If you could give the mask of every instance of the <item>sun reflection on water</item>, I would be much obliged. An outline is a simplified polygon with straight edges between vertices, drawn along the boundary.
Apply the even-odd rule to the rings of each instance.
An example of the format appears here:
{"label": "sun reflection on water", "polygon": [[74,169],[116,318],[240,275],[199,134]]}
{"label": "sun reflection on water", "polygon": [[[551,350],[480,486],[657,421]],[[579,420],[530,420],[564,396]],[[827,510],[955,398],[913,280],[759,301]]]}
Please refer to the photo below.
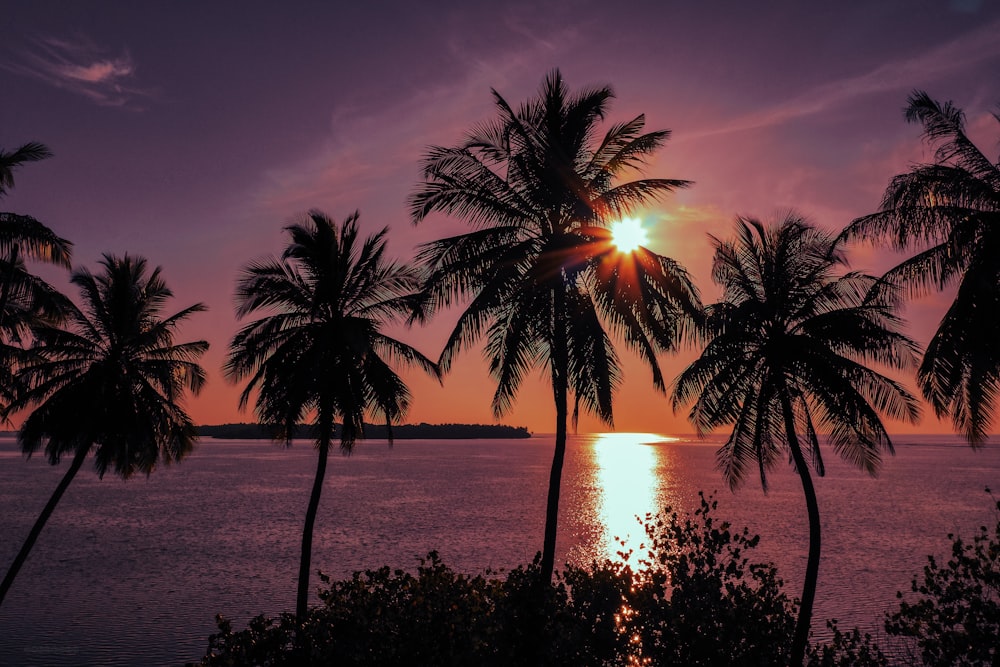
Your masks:
{"label": "sun reflection on water", "polygon": [[647,433],[608,433],[596,435],[593,443],[594,461],[596,472],[596,503],[597,514],[603,526],[599,556],[618,560],[621,553],[632,553],[626,561],[634,565],[644,554],[645,531],[637,518],[656,513],[661,509],[668,491],[668,480],[663,478],[665,448],[655,447],[656,443],[670,442],[677,439]]}

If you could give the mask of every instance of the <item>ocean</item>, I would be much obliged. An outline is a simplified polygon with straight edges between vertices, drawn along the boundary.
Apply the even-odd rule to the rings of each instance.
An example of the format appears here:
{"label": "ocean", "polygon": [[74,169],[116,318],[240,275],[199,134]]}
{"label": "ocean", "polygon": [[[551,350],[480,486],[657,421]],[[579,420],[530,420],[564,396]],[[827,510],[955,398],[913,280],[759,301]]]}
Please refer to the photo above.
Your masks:
{"label": "ocean", "polygon": [[[218,612],[232,619],[238,629],[253,615],[293,610],[302,524],[317,459],[311,443],[298,441],[288,450],[268,441],[204,440],[184,462],[126,482],[109,474],[101,481],[86,463],[48,523],[0,611],[0,665],[107,665],[178,666],[203,656]],[[541,547],[547,481],[554,439],[550,434],[523,440],[503,440],[362,442],[350,457],[332,455],[314,535],[313,567],[338,578],[379,565],[412,569],[432,549],[449,566],[467,572],[508,569],[529,561]],[[1000,448],[994,443],[977,452],[951,436],[899,436],[877,479],[844,465],[828,448],[826,477],[815,480],[824,535],[813,631],[822,632],[825,618],[837,618],[842,626],[875,630],[931,554],[946,558],[950,548],[947,533],[970,535],[981,525],[995,525],[995,508],[985,486],[1000,494]],[[713,463],[720,440],[650,434],[571,435],[564,470],[557,562],[585,563],[620,551],[616,538],[637,549],[644,533],[636,518],[671,505],[686,512],[697,507],[699,490],[714,494],[720,503],[715,516],[762,535],[755,559],[775,562],[791,597],[800,593],[808,538],[806,511],[798,478],[785,464],[771,473],[766,496],[755,474],[736,493],[727,489]],[[11,438],[0,438],[0,568],[6,568],[68,465],[49,466],[42,455],[25,461]]]}

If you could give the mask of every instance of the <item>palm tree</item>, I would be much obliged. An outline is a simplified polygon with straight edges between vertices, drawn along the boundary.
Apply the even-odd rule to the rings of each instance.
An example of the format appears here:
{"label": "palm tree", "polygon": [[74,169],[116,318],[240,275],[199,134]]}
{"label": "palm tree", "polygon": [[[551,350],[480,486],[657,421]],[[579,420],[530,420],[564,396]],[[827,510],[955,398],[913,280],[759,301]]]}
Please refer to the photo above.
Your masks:
{"label": "palm tree", "polygon": [[[0,333],[8,340],[17,342],[31,324],[47,316],[62,317],[66,308],[66,300],[43,281],[27,272],[24,262],[25,258],[43,261],[69,268],[72,244],[58,236],[33,217],[0,211]],[[14,185],[14,170],[23,164],[48,158],[52,154],[45,145],[30,141],[12,152],[0,151],[0,198],[4,197]]]}
{"label": "palm tree", "polygon": [[802,482],[809,517],[810,539],[804,587],[789,665],[801,665],[809,631],[820,557],[820,528],[818,506],[809,467],[821,476],[825,473],[817,432],[826,431],[834,451],[847,461],[875,476],[883,453],[894,451],[880,415],[898,419],[917,420],[918,404],[901,385],[864,365],[868,361],[896,368],[915,363],[915,345],[900,332],[889,302],[871,289],[876,279],[853,271],[836,277],[833,270],[847,263],[836,241],[792,213],[768,228],[755,219],[739,218],[736,241],[713,240],[715,247],[713,278],[724,290],[723,301],[708,307],[709,340],[702,354],[676,378],[671,399],[675,410],[693,401],[689,419],[700,435],[732,423],[733,431],[718,452],[717,463],[730,487],[735,490],[754,466],[759,471],[762,487],[767,491],[767,475],[785,450]]}
{"label": "palm tree", "polygon": [[325,215],[314,211],[303,222],[286,227],[291,240],[281,256],[247,264],[236,288],[239,318],[262,311],[271,312],[243,327],[232,340],[224,371],[234,380],[249,379],[239,401],[243,409],[256,392],[255,411],[261,422],[275,428],[278,437],[290,442],[299,423],[310,417],[314,423],[319,458],[303,531],[296,609],[300,623],[307,615],[312,535],[336,420],[340,418],[340,448],[350,454],[356,439],[364,437],[364,417],[381,415],[388,427],[402,419],[411,399],[407,387],[385,359],[417,365],[437,376],[435,364],[411,347],[383,333],[384,324],[412,312],[412,294],[419,282],[415,270],[384,258],[386,229],[359,241],[358,213],[349,216],[339,227]]}
{"label": "palm tree", "polygon": [[1000,319],[996,315],[1000,306],[1000,163],[993,163],[966,137],[964,114],[950,103],[940,104],[919,90],[909,97],[906,120],[921,123],[926,141],[937,144],[935,164],[921,164],[893,178],[885,192],[879,211],[856,219],[842,232],[844,237],[880,241],[902,251],[919,251],[883,276],[889,287],[901,286],[915,297],[958,283],[957,293],[926,349],[917,374],[918,386],[939,417],[951,416],[954,427],[975,447],[983,443],[995,420],[996,400],[1000,387],[1000,357],[995,348],[1000,335]]}
{"label": "palm tree", "polygon": [[560,486],[572,392],[574,424],[581,405],[609,425],[613,423],[612,398],[621,378],[620,365],[607,329],[625,340],[649,366],[657,389],[666,390],[656,356],[690,333],[699,309],[697,293],[684,269],[672,260],[641,248],[630,256],[614,253],[607,225],[646,202],[688,185],[684,180],[646,179],[616,184],[622,174],[637,169],[669,138],[668,130],[644,133],[644,116],[613,126],[600,138],[599,126],[614,95],[609,87],[597,88],[571,96],[558,70],[547,76],[537,97],[515,110],[494,90],[497,119],[474,129],[461,146],[431,148],[424,161],[424,182],[411,198],[411,216],[416,223],[435,211],[459,215],[474,231],[423,245],[419,259],[430,271],[424,285],[425,301],[416,317],[422,318],[461,299],[469,300],[438,361],[445,370],[459,351],[483,335],[497,387],[491,404],[497,418],[509,411],[525,374],[534,366],[546,367],[551,378],[556,414],[556,440],[548,492],[541,575],[548,582],[553,571]]}
{"label": "palm tree", "polygon": [[68,469],[31,530],[0,586],[1,603],[53,510],[92,450],[96,469],[101,478],[109,469],[124,480],[139,472],[149,475],[160,460],[167,464],[179,460],[191,451],[197,431],[181,405],[185,389],[197,394],[204,382],[204,372],[195,361],[209,346],[203,341],[174,344],[175,329],[188,315],[205,309],[200,303],[165,318],[159,315],[171,294],[157,268],[148,273],[145,258],[104,256],[101,273],[94,275],[84,268],[73,273],[71,281],[80,288],[83,309],[73,307],[65,326],[41,325],[33,331],[35,343],[16,371],[20,389],[4,415],[31,408],[17,436],[23,452],[29,457],[44,445],[50,464],[56,465],[66,453],[74,457]]}

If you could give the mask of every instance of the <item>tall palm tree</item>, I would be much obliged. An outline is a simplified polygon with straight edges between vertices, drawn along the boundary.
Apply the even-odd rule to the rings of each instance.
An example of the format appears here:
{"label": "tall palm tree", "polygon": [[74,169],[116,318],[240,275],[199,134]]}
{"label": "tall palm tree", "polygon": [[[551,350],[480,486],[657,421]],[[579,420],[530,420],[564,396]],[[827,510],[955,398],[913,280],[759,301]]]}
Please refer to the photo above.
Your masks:
{"label": "tall palm tree", "polygon": [[1000,319],[996,315],[1000,306],[1000,162],[993,163],[966,137],[964,113],[949,102],[942,104],[931,99],[925,92],[915,91],[908,100],[906,120],[922,123],[925,140],[937,145],[935,163],[919,165],[893,178],[885,192],[878,212],[855,219],[843,233],[844,237],[880,241],[902,251],[919,251],[883,276],[887,286],[904,288],[915,297],[958,283],[957,293],[926,349],[917,374],[918,386],[939,417],[950,416],[956,430],[974,447],[983,443],[995,421],[1000,381],[1000,356],[995,345],[1000,336]]}
{"label": "tall palm tree", "polygon": [[[39,317],[65,315],[66,300],[43,281],[27,272],[24,262],[25,258],[47,262],[69,268],[72,244],[58,236],[33,217],[0,211],[0,334],[7,340],[17,341]],[[51,157],[48,147],[36,142],[28,142],[12,152],[0,151],[0,198],[4,197],[14,185],[14,170],[23,164]]]}
{"label": "tall palm tree", "polygon": [[300,622],[307,614],[312,536],[336,420],[340,419],[340,448],[347,454],[364,434],[364,417],[381,415],[389,428],[406,413],[411,397],[407,387],[386,360],[417,365],[437,376],[436,365],[415,349],[383,333],[384,325],[412,311],[412,294],[419,284],[417,271],[384,258],[386,229],[360,240],[357,212],[338,226],[324,214],[313,211],[305,221],[285,228],[291,239],[281,256],[247,264],[237,286],[237,313],[240,318],[259,312],[269,313],[243,327],[233,338],[225,366],[226,374],[236,381],[248,379],[239,401],[242,409],[256,393],[255,412],[262,423],[275,427],[278,437],[290,442],[299,423],[310,417],[314,424],[319,458],[303,531],[296,608]]}
{"label": "tall palm tree", "polygon": [[139,472],[149,475],[160,461],[167,463],[178,461],[191,451],[197,432],[182,405],[185,390],[197,393],[204,383],[204,372],[195,360],[207,349],[207,342],[174,343],[174,334],[181,321],[205,308],[199,303],[168,317],[160,317],[165,303],[172,294],[156,269],[148,273],[145,258],[104,256],[97,276],[82,268],[73,274],[71,281],[80,288],[82,309],[73,307],[65,326],[42,325],[33,330],[34,345],[16,369],[20,390],[6,410],[7,414],[31,408],[17,436],[23,452],[29,456],[43,446],[50,463],[56,465],[64,455],[72,454],[71,464],[31,530],[0,586],[0,604],[57,504],[92,450],[97,472],[102,477],[109,469],[124,480]]}
{"label": "tall palm tree", "polygon": [[889,302],[871,291],[875,278],[854,271],[835,276],[835,270],[847,263],[835,240],[792,214],[767,227],[755,219],[739,218],[736,241],[715,240],[713,279],[724,289],[723,300],[708,307],[709,340],[702,354],[676,378],[671,399],[675,410],[693,401],[689,419],[700,435],[732,423],[733,431],[718,452],[716,462],[734,491],[755,466],[763,488],[767,490],[767,473],[777,464],[780,453],[786,452],[800,478],[805,495],[810,533],[806,575],[789,665],[801,665],[809,632],[820,557],[820,525],[816,496],[809,468],[821,476],[825,473],[818,433],[826,431],[834,451],[847,461],[875,476],[883,453],[894,451],[880,415],[913,421],[918,418],[917,402],[901,385],[864,365],[869,361],[898,369],[915,363],[915,345],[900,332]]}
{"label": "tall palm tree", "polygon": [[613,422],[612,397],[620,381],[620,365],[607,329],[625,340],[649,366],[656,388],[666,391],[656,354],[669,349],[690,332],[699,309],[697,293],[684,269],[672,260],[641,248],[632,255],[615,254],[607,226],[641,205],[689,184],[684,180],[646,179],[617,183],[619,176],[639,168],[670,137],[667,130],[643,133],[644,116],[611,126],[602,137],[597,133],[614,93],[608,87],[596,88],[571,96],[558,70],[548,75],[538,96],[515,110],[494,90],[497,118],[476,128],[457,147],[431,147],[424,161],[424,181],[411,198],[411,216],[416,223],[435,211],[459,215],[474,231],[423,245],[419,259],[430,271],[424,285],[426,299],[418,318],[463,299],[469,300],[442,352],[439,363],[446,370],[459,350],[483,336],[497,386],[492,404],[498,418],[509,410],[526,372],[539,365],[550,373],[556,412],[556,440],[548,492],[541,575],[548,582],[553,572],[560,487],[572,393],[574,423],[581,404],[609,425]]}

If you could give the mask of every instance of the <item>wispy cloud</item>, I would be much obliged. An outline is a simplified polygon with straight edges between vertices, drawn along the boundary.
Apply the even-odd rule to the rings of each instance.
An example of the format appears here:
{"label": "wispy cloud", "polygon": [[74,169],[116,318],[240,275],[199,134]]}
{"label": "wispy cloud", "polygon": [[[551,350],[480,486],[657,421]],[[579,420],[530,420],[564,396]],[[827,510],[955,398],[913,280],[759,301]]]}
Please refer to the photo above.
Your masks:
{"label": "wispy cloud", "polygon": [[117,55],[112,55],[86,37],[79,36],[73,39],[42,37],[32,40],[30,47],[21,51],[19,61],[0,63],[0,67],[21,75],[36,78],[52,86],[83,95],[99,105],[136,108],[138,101],[150,97],[151,91],[138,86],[136,82],[136,65],[127,51]]}
{"label": "wispy cloud", "polygon": [[[324,204],[331,197],[350,205],[340,207],[348,211],[359,202],[373,199],[381,205],[390,200],[398,207],[402,205],[413,182],[419,177],[418,164],[428,145],[439,143],[446,145],[462,140],[471,124],[494,113],[489,89],[493,87],[510,96],[508,88],[530,90],[538,86],[537,58],[531,54],[548,49],[546,45],[536,43],[536,52],[523,47],[517,53],[494,60],[477,59],[454,42],[448,46],[457,59],[470,64],[464,74],[436,82],[401,96],[382,99],[378,105],[362,107],[347,104],[331,112],[329,136],[318,142],[313,154],[290,163],[269,168],[252,196],[258,210],[273,216]],[[397,183],[399,191],[390,191]],[[508,98],[516,101],[517,95]]]}
{"label": "wispy cloud", "polygon": [[699,133],[690,133],[686,139],[775,126],[797,118],[820,113],[847,103],[866,95],[911,88],[927,82],[936,81],[985,61],[1000,58],[1000,41],[996,38],[1000,30],[1000,22],[995,21],[972,32],[922,52],[915,57],[888,62],[862,74],[817,86],[772,107],[740,117],[727,124]]}

